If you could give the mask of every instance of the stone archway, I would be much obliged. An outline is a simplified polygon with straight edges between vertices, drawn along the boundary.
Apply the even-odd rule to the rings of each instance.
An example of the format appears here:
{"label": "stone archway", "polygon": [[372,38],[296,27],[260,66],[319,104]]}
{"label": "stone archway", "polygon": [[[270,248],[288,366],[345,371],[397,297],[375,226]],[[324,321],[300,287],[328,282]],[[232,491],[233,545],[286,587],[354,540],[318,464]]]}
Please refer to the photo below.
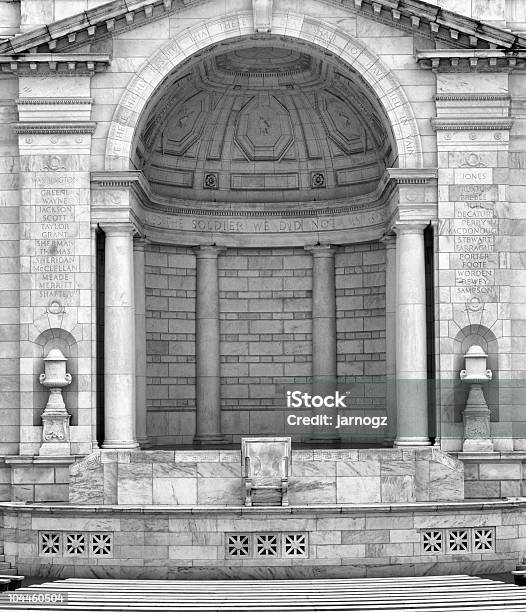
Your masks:
{"label": "stone archway", "polygon": [[[321,48],[326,52],[336,54],[363,78],[366,83],[375,91],[379,102],[389,119],[398,150],[398,167],[403,168],[423,168],[423,161],[420,135],[412,109],[402,88],[391,71],[387,69],[381,60],[364,45],[344,31],[321,19],[315,20],[304,15],[288,12],[273,15],[272,36],[286,36]],[[142,113],[155,90],[170,73],[194,56],[205,53],[222,41],[253,35],[252,15],[247,12],[240,12],[234,15],[225,16],[201,25],[188,29],[185,35],[162,46],[142,67],[129,83],[115,111],[108,135],[105,157],[105,171],[129,170],[133,138]]]}
{"label": "stone archway", "polygon": [[[312,229],[302,232],[301,241],[294,241],[292,229],[280,233],[272,220],[263,231],[261,222],[245,225],[249,230],[233,230],[222,219],[237,215],[235,207],[223,202],[208,208],[200,202],[193,206],[177,196],[166,206],[152,207],[153,189],[141,195],[145,204],[137,207],[134,218],[152,243],[164,244],[176,249],[182,245],[186,250],[176,254],[195,268],[196,292],[202,298],[188,306],[197,320],[194,348],[196,355],[196,420],[199,425],[193,443],[222,443],[221,416],[220,334],[227,335],[221,323],[219,303],[221,264],[225,250],[295,247],[312,277],[330,280],[327,291],[323,283],[312,281],[312,303],[307,310],[315,311],[314,302],[322,305],[322,314],[311,315],[313,332],[309,335],[312,377],[338,379],[338,343],[336,327],[337,312],[334,279],[349,253],[335,263],[335,246],[352,244],[357,228],[363,232],[358,241],[377,241],[398,222],[398,238],[406,257],[402,294],[408,293],[408,304],[400,300],[400,312],[416,310],[421,314],[423,301],[408,292],[411,282],[423,287],[424,267],[414,264],[413,252],[423,264],[423,230],[429,221],[425,204],[421,213],[406,215],[414,204],[430,202],[425,195],[433,176],[424,170],[420,136],[413,112],[402,88],[394,76],[368,48],[345,32],[325,22],[290,13],[274,15],[272,35],[265,35],[264,43],[281,47],[300,47],[336,62],[335,56],[356,75],[355,79],[375,102],[383,123],[390,129],[393,155],[383,169],[398,166],[394,174],[389,171],[379,174],[378,192],[370,192],[370,201],[383,199],[381,215],[373,214],[363,217],[365,201],[357,202],[355,210],[344,211],[337,208],[349,202],[349,193],[332,208],[331,199],[316,204],[322,215],[335,213],[342,225],[323,232]],[[133,159],[136,136],[142,132],[151,108],[159,101],[159,92],[185,70],[218,54],[228,46],[237,48],[263,38],[254,34],[250,13],[241,13],[188,29],[184,35],[165,44],[139,70],[128,85],[114,113],[106,144],[105,169],[107,174],[130,175],[130,183],[136,180]],[[415,322],[414,334],[418,348],[418,365],[413,354],[400,356],[406,377],[425,378],[425,337],[420,316],[407,321],[403,315],[403,325]],[[412,415],[407,416],[397,440],[400,445],[428,445],[427,418],[423,418],[415,425]],[[107,231],[107,246],[125,238],[127,248],[131,253],[133,229],[114,228],[101,218],[102,227]],[[399,405],[408,404],[404,396],[416,395],[416,412],[427,410],[423,384],[414,392],[411,383],[403,392]],[[276,208],[275,213],[289,220],[295,211],[282,211]],[[249,221],[259,213],[239,211]],[[124,447],[135,444],[132,434],[129,440],[118,443]],[[108,271],[119,268],[108,259],[105,264]],[[139,352],[142,359],[146,354],[144,337]],[[134,403],[131,385],[128,393],[130,405]],[[407,207],[401,213],[397,199]],[[394,342],[394,330],[390,328],[391,346]],[[331,300],[325,300],[325,293],[331,294]],[[399,271],[391,270],[390,275],[399,275]],[[243,390],[235,400],[241,402]],[[209,221],[200,229],[203,218]],[[314,354],[320,356],[315,366]],[[264,209],[259,216],[269,214]]]}

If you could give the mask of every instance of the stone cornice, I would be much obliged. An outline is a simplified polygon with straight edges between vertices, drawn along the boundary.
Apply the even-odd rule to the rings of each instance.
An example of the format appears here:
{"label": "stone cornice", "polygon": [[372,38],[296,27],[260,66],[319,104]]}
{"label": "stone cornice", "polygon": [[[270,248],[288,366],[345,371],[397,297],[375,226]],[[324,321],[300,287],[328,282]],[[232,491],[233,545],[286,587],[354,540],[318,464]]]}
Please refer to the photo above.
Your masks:
{"label": "stone cornice", "polygon": [[429,37],[435,40],[440,40],[459,48],[520,48],[526,46],[526,39],[510,32],[484,23],[480,21],[416,0],[349,0],[349,4],[354,3],[355,9],[375,20]]}
{"label": "stone cornice", "polygon": [[437,94],[435,97],[435,101],[439,102],[456,101],[464,102],[469,101],[481,102],[488,101],[500,101],[505,103],[510,101],[511,97],[507,94],[476,93],[449,93],[445,94]]}
{"label": "stone cornice", "polygon": [[431,118],[431,125],[435,131],[444,130],[452,131],[457,130],[466,130],[470,131],[481,130],[510,130],[514,122],[513,118],[507,117],[476,118],[470,117],[450,117],[448,118]]}
{"label": "stone cornice", "polygon": [[349,200],[318,202],[315,207],[308,208],[302,202],[282,208],[271,208],[264,206],[260,209],[250,205],[231,206],[227,208],[219,207],[212,207],[208,201],[201,203],[197,201],[191,202],[184,206],[177,203],[157,202],[149,187],[149,183],[141,171],[102,171],[91,173],[91,181],[95,192],[99,188],[130,189],[137,194],[144,208],[161,214],[190,216],[195,217],[226,217],[249,218],[296,217],[315,218],[319,216],[357,213],[382,208],[386,203],[390,186],[388,180],[382,177],[379,187],[374,193],[356,197],[349,204]]}
{"label": "stone cornice", "polygon": [[108,172],[91,172],[91,182],[104,187],[117,188],[130,187],[136,184],[140,184],[143,187],[148,184],[141,171],[110,171]]}
{"label": "stone cornice", "polygon": [[434,168],[423,169],[415,168],[417,169],[407,168],[387,168],[385,174],[389,180],[392,180],[398,184],[402,184],[406,185],[413,184],[428,184],[437,180],[438,170]]}
{"label": "stone cornice", "polygon": [[415,56],[420,67],[431,69],[438,72],[464,72],[469,71],[508,72],[518,69],[526,69],[526,50],[518,50],[510,51],[498,49],[437,49],[428,51],[417,51]]}
{"label": "stone cornice", "polygon": [[0,70],[5,73],[11,73],[23,75],[48,74],[52,74],[56,76],[76,76],[84,74],[89,76],[97,72],[105,70],[110,65],[110,56],[107,54],[91,53],[87,54],[61,54],[47,53],[39,54],[30,53],[21,55],[0,55]]}
{"label": "stone cornice", "polygon": [[[345,4],[353,12],[379,22],[456,46],[460,48],[526,48],[526,39],[507,31],[429,4],[420,0],[349,0]],[[29,50],[38,51],[74,49],[99,37],[141,26],[163,17],[168,13],[185,7],[186,3],[175,3],[171,0],[116,0],[17,36],[0,43],[0,54],[22,53]]]}
{"label": "stone cornice", "polygon": [[93,103],[93,99],[88,97],[76,98],[53,98],[45,97],[47,98],[33,97],[25,97],[21,98],[17,98],[15,101],[18,106],[23,104],[30,105],[68,105],[91,104]]}
{"label": "stone cornice", "polygon": [[59,133],[66,134],[93,134],[96,128],[96,122],[83,122],[65,121],[63,122],[20,122],[14,125],[14,131],[18,134],[55,134]]}

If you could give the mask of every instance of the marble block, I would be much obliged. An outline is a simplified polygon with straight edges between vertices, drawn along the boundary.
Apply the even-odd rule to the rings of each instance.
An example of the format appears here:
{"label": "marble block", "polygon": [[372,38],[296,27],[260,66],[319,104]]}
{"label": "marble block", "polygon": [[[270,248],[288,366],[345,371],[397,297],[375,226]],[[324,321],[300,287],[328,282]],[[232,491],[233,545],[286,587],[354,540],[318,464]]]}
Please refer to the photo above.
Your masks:
{"label": "marble block", "polygon": [[193,478],[153,478],[153,495],[152,504],[181,505],[189,505],[197,503],[197,480]]}
{"label": "marble block", "polygon": [[452,470],[447,466],[440,463],[431,462],[429,468],[429,495],[428,499],[431,501],[449,501],[462,500],[464,497],[464,483],[463,470]]}
{"label": "marble block", "polygon": [[380,479],[381,483],[381,501],[384,503],[395,502],[411,502],[415,501],[415,485],[413,477],[409,475],[386,476],[382,475]]}
{"label": "marble block", "polygon": [[380,476],[355,476],[353,477],[339,477],[337,483],[337,503],[348,503],[352,504],[371,503],[378,503],[381,501],[380,480]]}
{"label": "marble block", "polygon": [[338,462],[336,470],[338,477],[349,477],[354,476],[358,477],[363,476],[380,476],[380,459],[372,458],[368,460],[352,461],[346,461]]}
{"label": "marble block", "polygon": [[289,505],[329,504],[336,502],[336,478],[319,476],[321,477],[303,477],[301,478],[293,477],[289,479]]}
{"label": "marble block", "polygon": [[226,505],[242,505],[244,501],[245,489],[241,478],[201,478],[197,480],[197,504]]}
{"label": "marble block", "polygon": [[136,476],[138,477],[120,478],[118,484],[118,495],[117,500],[118,504],[127,504],[132,505],[145,504],[150,505],[153,503],[152,482],[152,478]]}

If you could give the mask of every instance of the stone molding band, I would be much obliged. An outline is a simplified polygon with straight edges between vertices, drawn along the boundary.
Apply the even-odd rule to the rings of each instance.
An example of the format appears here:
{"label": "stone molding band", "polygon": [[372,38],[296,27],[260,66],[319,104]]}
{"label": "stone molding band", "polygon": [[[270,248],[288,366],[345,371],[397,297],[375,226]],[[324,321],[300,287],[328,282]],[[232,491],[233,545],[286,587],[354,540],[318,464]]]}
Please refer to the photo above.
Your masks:
{"label": "stone molding band", "polygon": [[97,124],[94,122],[63,122],[59,123],[49,122],[20,122],[14,125],[14,131],[18,134],[50,134],[55,133],[70,134],[94,134]]}
{"label": "stone molding band", "polygon": [[512,118],[506,117],[496,118],[487,119],[465,118],[446,118],[448,119],[431,118],[431,125],[435,131],[442,130],[510,130],[514,122]]}
{"label": "stone molding band", "polygon": [[489,94],[483,93],[479,94],[475,93],[457,93],[453,94],[438,94],[434,96],[435,101],[459,101],[463,102],[472,101],[497,101],[508,102],[512,100],[509,94]]}
{"label": "stone molding band", "polygon": [[21,104],[60,105],[64,105],[93,104],[94,99],[89,97],[83,97],[71,98],[67,97],[63,98],[37,97],[21,97],[23,98],[18,98],[14,101],[17,105]]}

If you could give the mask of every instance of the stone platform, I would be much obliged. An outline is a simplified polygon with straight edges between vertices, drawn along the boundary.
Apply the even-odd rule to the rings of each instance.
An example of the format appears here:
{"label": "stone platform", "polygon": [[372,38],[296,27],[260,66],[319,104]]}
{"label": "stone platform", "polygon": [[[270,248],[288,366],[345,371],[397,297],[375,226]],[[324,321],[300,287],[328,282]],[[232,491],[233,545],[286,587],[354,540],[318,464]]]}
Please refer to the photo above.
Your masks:
{"label": "stone platform", "polygon": [[[452,501],[464,499],[463,463],[436,448],[426,447],[419,449],[371,449],[293,450],[289,483],[289,500],[291,505],[354,504],[405,502]],[[241,506],[244,502],[245,492],[241,469],[241,451],[101,451],[93,453],[70,467],[69,501],[74,504],[134,504],[205,505]]]}
{"label": "stone platform", "polygon": [[526,502],[521,501],[461,502],[424,502],[401,504],[338,505],[252,508],[236,506],[146,506],[1,503],[0,508],[2,519],[5,557],[24,575],[60,578],[66,577],[156,579],[262,579],[333,578],[495,573],[512,571],[518,563],[526,546],[525,524]]}

